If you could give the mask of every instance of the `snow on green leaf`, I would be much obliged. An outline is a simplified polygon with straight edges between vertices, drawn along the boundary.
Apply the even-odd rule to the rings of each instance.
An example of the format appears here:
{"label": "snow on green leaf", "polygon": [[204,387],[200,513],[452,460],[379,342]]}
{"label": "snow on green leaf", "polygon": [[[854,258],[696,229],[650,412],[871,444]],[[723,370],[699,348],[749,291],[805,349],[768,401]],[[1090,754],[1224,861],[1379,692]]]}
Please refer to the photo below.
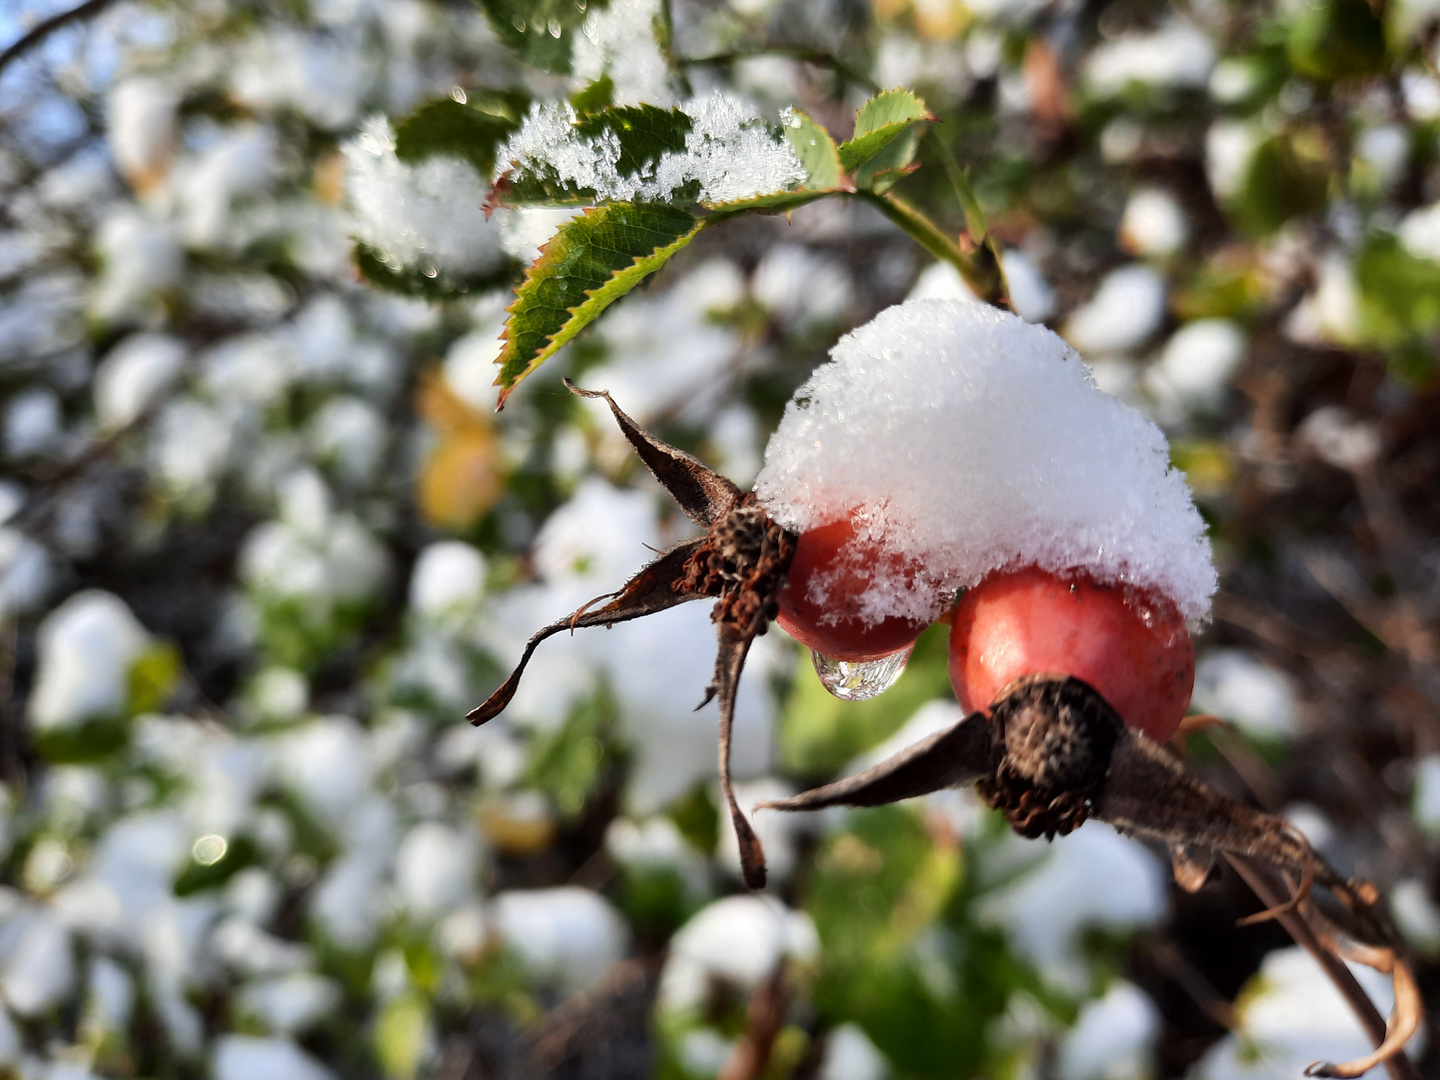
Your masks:
{"label": "snow on green leaf", "polygon": [[501,408],[516,385],[616,300],[626,294],[694,238],[706,222],[686,211],[659,203],[618,203],[591,209],[564,225],[544,248],[508,310],[504,346],[498,359]]}
{"label": "snow on green leaf", "polygon": [[519,127],[519,120],[502,104],[497,101],[495,111],[486,110],[447,97],[427,102],[395,125],[395,154],[401,161],[414,165],[431,156],[442,155],[464,158],[473,164],[482,177],[488,177],[494,169],[496,149]]}
{"label": "snow on green leaf", "polygon": [[840,186],[842,175],[841,161],[835,144],[828,131],[803,112],[792,109],[784,117],[786,139],[807,173],[804,188],[812,190],[830,190]]}

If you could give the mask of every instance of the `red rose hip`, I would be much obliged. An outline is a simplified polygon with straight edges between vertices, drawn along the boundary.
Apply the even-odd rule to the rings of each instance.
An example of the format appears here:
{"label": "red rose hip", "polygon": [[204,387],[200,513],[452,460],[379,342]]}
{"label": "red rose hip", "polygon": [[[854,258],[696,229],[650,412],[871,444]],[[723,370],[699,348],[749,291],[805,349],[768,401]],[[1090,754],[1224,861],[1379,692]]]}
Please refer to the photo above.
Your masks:
{"label": "red rose hip", "polygon": [[[879,659],[912,646],[928,623],[897,617],[886,617],[868,624],[862,617],[861,597],[871,585],[871,578],[858,567],[872,567],[886,557],[878,551],[855,550],[857,542],[851,517],[846,518],[801,532],[783,590],[779,596],[779,612],[775,621],[796,640],[829,659],[855,662]],[[825,601],[812,599],[812,588],[819,577]]]}
{"label": "red rose hip", "polygon": [[1063,674],[1080,678],[1101,694],[1130,726],[1162,743],[1173,735],[1188,707],[1194,680],[1194,647],[1183,618],[1168,599],[1124,585],[1101,585],[1079,572],[1059,576],[1033,567],[993,574],[965,593],[955,612],[949,652],[950,677],[959,702],[968,711],[987,708],[1001,689],[1020,676],[1035,674]]}

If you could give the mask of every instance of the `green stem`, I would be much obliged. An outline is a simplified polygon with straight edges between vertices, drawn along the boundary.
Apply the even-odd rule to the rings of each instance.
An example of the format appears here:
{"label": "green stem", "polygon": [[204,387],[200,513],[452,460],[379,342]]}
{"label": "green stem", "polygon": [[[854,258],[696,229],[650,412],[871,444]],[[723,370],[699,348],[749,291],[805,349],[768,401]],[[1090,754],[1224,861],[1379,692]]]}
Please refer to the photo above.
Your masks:
{"label": "green stem", "polygon": [[892,193],[879,194],[862,190],[854,193],[855,197],[871,204],[935,257],[952,265],[979,299],[998,305],[1006,300],[1003,280],[988,248],[980,248],[974,253],[967,252],[920,211],[906,200]]}

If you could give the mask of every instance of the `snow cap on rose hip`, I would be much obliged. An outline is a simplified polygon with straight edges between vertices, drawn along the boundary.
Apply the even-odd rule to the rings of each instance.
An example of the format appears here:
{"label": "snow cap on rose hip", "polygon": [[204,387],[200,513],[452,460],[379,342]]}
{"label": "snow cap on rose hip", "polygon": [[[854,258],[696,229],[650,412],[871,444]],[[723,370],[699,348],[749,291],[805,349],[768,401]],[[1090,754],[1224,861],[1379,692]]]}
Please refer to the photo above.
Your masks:
{"label": "snow cap on rose hip", "polygon": [[799,533],[853,512],[859,539],[897,557],[857,568],[871,576],[864,615],[871,622],[891,615],[931,620],[949,605],[956,591],[1003,567],[1033,565],[1058,574],[1080,570],[1099,583],[1125,583],[1167,596],[1192,625],[1205,620],[1217,582],[1204,525],[1182,474],[1170,466],[1165,436],[1151,421],[1097,387],[1081,357],[1055,333],[985,304],[916,299],[890,308],[840,340],[824,363],[795,394],[769,444],[755,491],[777,522]]}

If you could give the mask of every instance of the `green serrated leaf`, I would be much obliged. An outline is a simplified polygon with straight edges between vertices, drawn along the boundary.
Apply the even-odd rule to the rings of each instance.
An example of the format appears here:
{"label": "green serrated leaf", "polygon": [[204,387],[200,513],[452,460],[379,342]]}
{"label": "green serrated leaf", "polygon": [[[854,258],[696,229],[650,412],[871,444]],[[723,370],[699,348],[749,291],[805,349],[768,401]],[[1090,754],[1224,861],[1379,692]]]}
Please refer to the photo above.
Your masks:
{"label": "green serrated leaf", "polygon": [[909,91],[897,89],[884,91],[868,100],[858,111],[854,135],[838,147],[840,163],[844,170],[849,172],[866,163],[916,123],[934,119],[921,98]]}
{"label": "green serrated leaf", "polygon": [[918,167],[913,161],[919,145],[919,132],[912,127],[893,139],[867,162],[853,171],[851,175],[856,187],[882,194],[889,190],[897,182]]}
{"label": "green serrated leaf", "polygon": [[[472,291],[507,283],[512,280],[516,270],[515,264],[507,261],[492,272],[468,277],[452,275],[436,269],[387,264],[374,249],[358,241],[354,246],[352,257],[358,271],[368,283],[382,290],[400,295],[438,301],[455,299]],[[434,270],[433,275],[425,269]]]}
{"label": "green serrated leaf", "polygon": [[707,223],[687,211],[659,203],[616,203],[592,209],[566,223],[545,246],[508,310],[504,347],[499,358],[500,407],[517,384],[602,312],[689,243]]}
{"label": "green serrated leaf", "polygon": [[[620,153],[615,166],[622,177],[632,177],[652,168],[666,152],[684,152],[687,135],[693,126],[691,118],[681,111],[642,104],[604,109],[580,119],[574,126],[576,140],[597,140],[609,134],[617,141]],[[598,201],[595,191],[561,179],[556,171],[527,164],[523,175],[506,174],[497,185],[499,201],[508,206],[527,205],[581,205]]]}
{"label": "green serrated leaf", "polygon": [[798,110],[790,110],[784,129],[785,138],[805,169],[808,177],[804,185],[808,190],[832,190],[839,186],[843,173],[836,145],[827,130],[806,114]]}
{"label": "green serrated leaf", "polygon": [[483,178],[488,180],[494,167],[497,147],[519,126],[518,120],[479,109],[447,97],[427,102],[395,126],[396,155],[400,160],[413,164],[435,155],[459,157],[471,162]]}
{"label": "green serrated leaf", "polygon": [[591,0],[583,8],[573,0],[479,0],[498,37],[527,62],[555,74],[570,73],[574,32],[578,32],[589,12],[606,8],[606,0]]}
{"label": "green serrated leaf", "polygon": [[609,76],[605,74],[570,97],[570,102],[579,116],[589,116],[613,105],[614,83]]}

